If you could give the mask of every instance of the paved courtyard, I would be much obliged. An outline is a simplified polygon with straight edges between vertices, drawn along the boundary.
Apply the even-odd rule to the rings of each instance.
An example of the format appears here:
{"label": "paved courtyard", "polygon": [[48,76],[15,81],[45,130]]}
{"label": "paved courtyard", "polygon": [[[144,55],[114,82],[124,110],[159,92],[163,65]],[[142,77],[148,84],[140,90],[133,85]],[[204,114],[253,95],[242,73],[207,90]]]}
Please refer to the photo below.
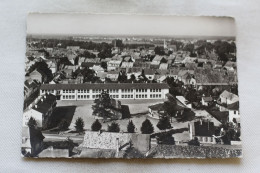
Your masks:
{"label": "paved courtyard", "polygon": [[[131,118],[124,119],[120,120],[116,120],[120,126],[121,131],[126,132],[127,130],[127,125],[130,119],[131,120],[132,120],[136,127],[136,132],[140,132],[140,130],[142,123],[145,119],[149,119],[153,125],[154,129],[155,132],[159,132],[162,130],[159,130],[156,126],[159,120],[155,119],[152,118],[148,116],[148,106],[159,103],[161,103],[165,100],[152,100],[149,99],[145,100],[121,100],[122,105],[126,105],[129,106],[130,114],[132,115]],[[76,118],[80,117],[84,120],[85,126],[84,128],[87,130],[91,130],[91,126],[92,124],[95,120],[94,116],[92,114],[92,105],[95,103],[92,101],[57,101],[57,107],[64,107],[68,106],[69,107],[76,106],[69,128],[74,129]],[[181,123],[174,121],[173,121],[172,125],[174,129],[185,128],[189,127],[187,122]],[[176,134],[176,140],[178,140],[184,137],[188,139],[188,132],[182,132],[184,133],[175,134],[174,137]],[[103,122],[103,120],[100,120],[100,121],[102,125],[102,129],[107,130],[107,126],[112,123],[110,122]]]}

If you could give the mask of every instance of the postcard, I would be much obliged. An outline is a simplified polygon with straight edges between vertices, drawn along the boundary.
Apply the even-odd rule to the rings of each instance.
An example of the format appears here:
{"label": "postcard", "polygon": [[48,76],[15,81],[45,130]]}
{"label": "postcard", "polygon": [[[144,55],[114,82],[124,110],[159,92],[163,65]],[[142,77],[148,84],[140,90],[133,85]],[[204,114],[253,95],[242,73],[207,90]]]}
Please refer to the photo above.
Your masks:
{"label": "postcard", "polygon": [[66,13],[56,14],[30,13],[27,20],[27,29],[25,67],[24,96],[21,152],[23,157],[42,158],[211,158],[242,158],[242,145],[240,119],[237,68],[236,32],[235,21],[232,17],[180,16],[105,14]]}

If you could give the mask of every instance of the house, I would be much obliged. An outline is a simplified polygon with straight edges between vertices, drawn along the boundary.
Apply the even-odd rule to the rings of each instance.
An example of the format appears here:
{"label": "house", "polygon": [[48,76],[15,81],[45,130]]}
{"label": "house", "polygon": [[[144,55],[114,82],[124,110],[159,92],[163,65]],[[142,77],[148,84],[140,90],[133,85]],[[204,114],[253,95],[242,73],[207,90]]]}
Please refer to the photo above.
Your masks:
{"label": "house", "polygon": [[161,63],[159,67],[159,69],[163,70],[167,70],[168,68],[168,64],[166,63]]}
{"label": "house", "polygon": [[117,81],[119,75],[119,71],[108,71],[106,77],[112,80],[113,81]]}
{"label": "house", "polygon": [[45,83],[47,80],[47,75],[45,73],[38,69],[36,69],[29,74],[29,78],[32,80],[35,80],[41,83]]}
{"label": "house", "polygon": [[40,85],[41,84],[37,81],[35,80],[31,80],[27,79],[29,80],[25,80],[24,85],[24,100],[25,100],[30,97],[30,96],[38,91],[39,91]]}
{"label": "house", "polygon": [[63,69],[63,73],[64,72],[66,78],[72,78],[73,70],[74,69]]}
{"label": "house", "polygon": [[223,67],[229,71],[235,71],[236,67],[236,62],[227,61],[225,65]]}
{"label": "house", "polygon": [[121,69],[125,69],[132,68],[134,63],[132,62],[122,62],[121,67]]}
{"label": "house", "polygon": [[102,63],[90,62],[82,62],[81,65],[81,67],[89,69],[93,69],[94,66],[100,66],[101,64]]}
{"label": "house", "polygon": [[179,55],[177,55],[174,61],[174,64],[182,64],[182,63],[185,58]]}
{"label": "house", "polygon": [[220,104],[225,104],[227,105],[232,104],[239,101],[239,97],[235,94],[232,93],[225,90],[220,94],[218,101]]}
{"label": "house", "polygon": [[159,65],[160,64],[163,57],[159,55],[156,55],[153,59],[151,64]]}
{"label": "house", "polygon": [[189,132],[190,138],[190,140],[194,139],[196,137],[201,144],[216,144],[216,139],[212,136],[215,135],[215,127],[213,122],[208,121],[204,121],[200,120],[201,121],[190,122],[188,125]]}
{"label": "house", "polygon": [[108,61],[107,65],[107,69],[108,71],[117,70],[119,68],[122,61],[123,60],[111,60],[109,61]]}
{"label": "house", "polygon": [[[46,121],[52,113],[54,109],[56,106],[56,96],[46,93],[46,94],[39,96],[34,102],[30,104],[28,109],[24,111],[23,116],[23,126],[27,126],[27,124],[30,118],[32,117],[36,120],[37,124],[37,127],[42,127],[45,125]],[[52,92],[54,92],[53,90]]]}
{"label": "house", "polygon": [[105,68],[103,68],[99,65],[94,65],[92,69],[93,71],[94,69],[95,73],[102,72],[106,71],[103,69]]}
{"label": "house", "polygon": [[202,97],[201,102],[203,106],[209,106],[209,104],[213,101],[212,97]]}
{"label": "house", "polygon": [[80,47],[78,46],[67,46],[66,49],[75,51],[80,49]]}
{"label": "house", "polygon": [[147,79],[152,80],[154,79],[155,75],[155,73],[156,71],[152,69],[146,69],[148,68],[142,70],[144,70],[144,73]]}
{"label": "house", "polygon": [[98,72],[96,76],[99,77],[102,82],[104,82],[106,77],[107,77],[107,72]]}
{"label": "house", "polygon": [[83,83],[84,79],[84,75],[83,77],[82,73],[79,73],[76,78],[76,79],[78,82],[79,83]]}
{"label": "house", "polygon": [[178,104],[178,102],[182,104],[180,105],[182,105],[187,108],[192,108],[192,104],[191,103],[187,103],[189,102],[184,98],[186,97],[180,96],[176,96],[177,102]]}
{"label": "house", "polygon": [[[100,152],[102,151],[105,153],[109,154],[110,155],[104,155],[102,156],[106,158],[109,157],[120,157],[129,147],[134,148],[139,151],[143,153],[146,153],[150,148],[150,135],[148,134],[126,133],[104,132],[98,132],[86,131],[84,137],[83,143],[79,145],[81,146],[83,152],[81,153],[80,157],[89,157],[100,158]],[[90,154],[83,155],[83,153],[88,153]],[[112,156],[108,153],[113,153]],[[96,149],[98,149],[98,153]]]}
{"label": "house", "polygon": [[227,109],[229,113],[228,121],[233,123],[241,125],[240,124],[240,118],[239,105],[239,101],[236,102],[228,105],[227,104]]}
{"label": "house", "polygon": [[227,112],[228,113],[228,117],[226,118],[226,122],[231,122],[235,124],[240,124],[240,118],[239,105],[239,101],[235,102],[231,104],[225,105],[216,104],[217,107],[219,107],[219,111],[223,112]]}

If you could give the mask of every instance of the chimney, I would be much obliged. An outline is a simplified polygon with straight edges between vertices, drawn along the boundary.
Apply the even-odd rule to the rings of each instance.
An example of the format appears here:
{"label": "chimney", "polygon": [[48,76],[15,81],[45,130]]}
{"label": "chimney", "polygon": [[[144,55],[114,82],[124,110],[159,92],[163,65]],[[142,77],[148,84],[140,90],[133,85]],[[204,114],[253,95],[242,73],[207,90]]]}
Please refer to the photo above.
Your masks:
{"label": "chimney", "polygon": [[119,138],[116,138],[116,157],[119,157],[119,146],[120,148],[119,143]]}
{"label": "chimney", "polygon": [[36,103],[35,106],[36,109],[38,107]]}

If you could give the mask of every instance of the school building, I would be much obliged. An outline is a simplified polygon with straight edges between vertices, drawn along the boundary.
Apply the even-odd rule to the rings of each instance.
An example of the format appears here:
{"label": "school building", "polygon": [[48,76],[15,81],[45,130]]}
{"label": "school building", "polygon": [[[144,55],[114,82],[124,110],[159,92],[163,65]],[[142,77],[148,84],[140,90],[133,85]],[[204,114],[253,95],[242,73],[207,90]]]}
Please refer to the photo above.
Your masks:
{"label": "school building", "polygon": [[42,95],[46,93],[50,93],[57,96],[57,100],[93,100],[97,99],[102,91],[108,92],[112,98],[119,99],[165,99],[168,92],[169,94],[169,86],[164,83],[98,83],[94,84],[86,83],[81,84],[42,84],[40,90],[40,94]]}

